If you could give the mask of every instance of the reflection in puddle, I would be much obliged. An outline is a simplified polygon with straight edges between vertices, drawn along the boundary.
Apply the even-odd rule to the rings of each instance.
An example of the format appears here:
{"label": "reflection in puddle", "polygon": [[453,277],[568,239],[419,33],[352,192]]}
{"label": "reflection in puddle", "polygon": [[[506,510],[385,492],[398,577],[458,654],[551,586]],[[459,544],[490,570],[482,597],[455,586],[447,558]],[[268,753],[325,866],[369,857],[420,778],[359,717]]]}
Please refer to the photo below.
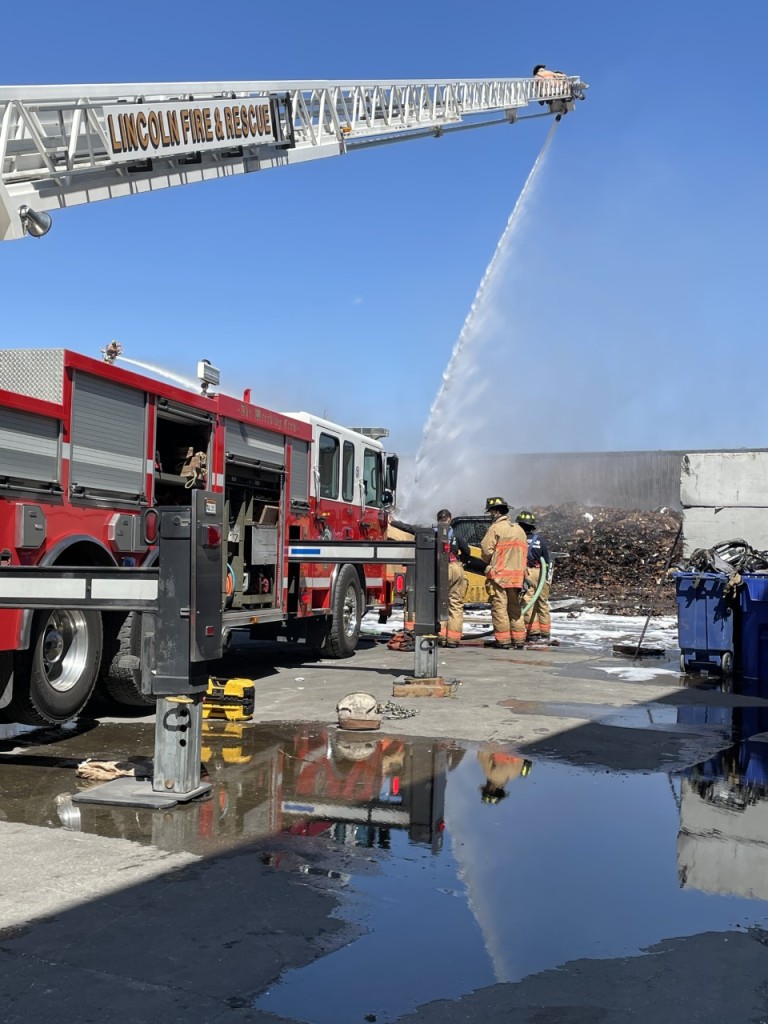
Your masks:
{"label": "reflection in puddle", "polygon": [[[578,705],[593,730],[595,721],[649,728],[649,714],[655,728],[722,732],[722,753],[678,774],[594,771],[499,746],[341,732],[316,726],[274,726],[205,722],[203,754],[212,785],[211,798],[164,812],[71,803],[78,784],[72,767],[83,757],[151,755],[154,731],[149,724],[105,725],[97,730],[15,739],[27,743],[23,753],[0,758],[0,811],[8,820],[127,838],[167,850],[212,855],[244,845],[261,850],[261,862],[294,883],[330,888],[340,895],[339,914],[359,937],[346,946],[286,975],[268,991],[254,995],[253,1007],[316,1024],[357,1022],[372,1014],[383,1022],[436,998],[455,998],[496,981],[513,981],[575,959],[634,955],[662,939],[768,923],[768,818],[768,711],[759,707],[653,706],[637,709]],[[546,712],[566,715],[578,706],[562,704]]]}

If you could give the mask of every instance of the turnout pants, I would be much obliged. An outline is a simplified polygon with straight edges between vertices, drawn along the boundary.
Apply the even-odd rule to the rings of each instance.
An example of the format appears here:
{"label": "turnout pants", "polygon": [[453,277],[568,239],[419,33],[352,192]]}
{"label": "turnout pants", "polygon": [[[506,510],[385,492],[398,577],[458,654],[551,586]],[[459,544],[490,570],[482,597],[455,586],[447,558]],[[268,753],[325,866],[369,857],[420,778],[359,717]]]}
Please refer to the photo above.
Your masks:
{"label": "turnout pants", "polygon": [[447,623],[441,623],[440,637],[450,643],[460,642],[463,632],[463,618],[464,600],[468,587],[468,583],[462,565],[457,561],[451,561],[448,566],[449,588],[449,617]]}
{"label": "turnout pants", "polygon": [[486,587],[490,601],[493,626],[496,642],[506,644],[524,644],[526,637],[526,628],[521,611],[520,588],[503,588],[493,580],[487,578]]}
{"label": "turnout pants", "polygon": [[[539,634],[544,641],[550,639],[551,629],[551,617],[549,603],[550,584],[545,582],[539,595],[535,602],[525,614],[526,635]],[[541,572],[541,568],[528,568],[529,586],[523,597],[523,604],[532,597],[538,586]]]}

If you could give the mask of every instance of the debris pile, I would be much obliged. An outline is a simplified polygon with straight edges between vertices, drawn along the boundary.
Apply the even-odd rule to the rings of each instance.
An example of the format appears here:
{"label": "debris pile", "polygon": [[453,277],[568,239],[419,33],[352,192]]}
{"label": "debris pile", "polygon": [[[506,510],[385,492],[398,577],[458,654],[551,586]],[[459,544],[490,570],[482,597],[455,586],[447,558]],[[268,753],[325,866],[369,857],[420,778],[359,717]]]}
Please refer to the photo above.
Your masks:
{"label": "debris pile", "polygon": [[567,553],[568,557],[557,558],[551,596],[553,600],[576,597],[606,613],[631,615],[648,614],[655,600],[654,611],[659,614],[676,614],[674,581],[665,577],[665,569],[671,556],[672,566],[682,555],[682,541],[680,537],[672,551],[680,527],[681,513],[664,508],[656,511],[634,511],[569,504],[535,508],[539,530],[553,553]]}

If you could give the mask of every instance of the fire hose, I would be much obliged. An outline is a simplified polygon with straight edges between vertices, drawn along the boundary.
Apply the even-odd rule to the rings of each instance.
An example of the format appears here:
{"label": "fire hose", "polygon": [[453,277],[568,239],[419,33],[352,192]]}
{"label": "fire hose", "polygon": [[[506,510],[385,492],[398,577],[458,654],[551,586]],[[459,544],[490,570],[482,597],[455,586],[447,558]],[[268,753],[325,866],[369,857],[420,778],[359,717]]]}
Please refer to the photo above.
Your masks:
{"label": "fire hose", "polygon": [[[521,616],[524,616],[534,605],[538,599],[543,589],[545,583],[551,582],[554,570],[554,566],[549,566],[544,558],[542,558],[540,576],[538,584],[531,598],[521,609]],[[494,632],[492,628],[472,635],[477,638],[490,635]]]}

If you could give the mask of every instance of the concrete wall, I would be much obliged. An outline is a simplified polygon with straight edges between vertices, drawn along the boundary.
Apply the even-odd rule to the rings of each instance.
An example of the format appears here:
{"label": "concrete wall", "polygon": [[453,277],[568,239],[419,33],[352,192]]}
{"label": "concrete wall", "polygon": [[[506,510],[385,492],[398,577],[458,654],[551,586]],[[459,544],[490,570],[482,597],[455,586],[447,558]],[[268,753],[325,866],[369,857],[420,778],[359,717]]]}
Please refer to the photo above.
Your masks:
{"label": "concrete wall", "polygon": [[695,548],[707,548],[726,540],[741,538],[758,550],[768,549],[768,450],[749,451],[698,452],[686,454],[682,459],[680,492],[684,524],[683,530],[684,554],[689,555]]}
{"label": "concrete wall", "polygon": [[531,504],[548,505],[574,502],[585,505],[639,510],[665,508],[680,509],[680,466],[683,453],[675,451],[630,451],[625,452],[569,453],[551,453],[532,455],[507,456],[501,461],[513,481],[509,489],[510,498],[518,506]]}
{"label": "concrete wall", "polygon": [[[458,514],[478,512],[489,494],[502,494],[518,509],[527,505],[556,505],[568,503],[638,510],[662,508],[680,509],[680,465],[683,451],[630,451],[626,452],[511,454],[498,455],[480,452],[470,467],[455,466],[455,472],[448,474],[437,503],[449,507]],[[413,497],[415,460],[411,457],[402,457],[398,499],[404,508],[418,506],[418,497]]]}

